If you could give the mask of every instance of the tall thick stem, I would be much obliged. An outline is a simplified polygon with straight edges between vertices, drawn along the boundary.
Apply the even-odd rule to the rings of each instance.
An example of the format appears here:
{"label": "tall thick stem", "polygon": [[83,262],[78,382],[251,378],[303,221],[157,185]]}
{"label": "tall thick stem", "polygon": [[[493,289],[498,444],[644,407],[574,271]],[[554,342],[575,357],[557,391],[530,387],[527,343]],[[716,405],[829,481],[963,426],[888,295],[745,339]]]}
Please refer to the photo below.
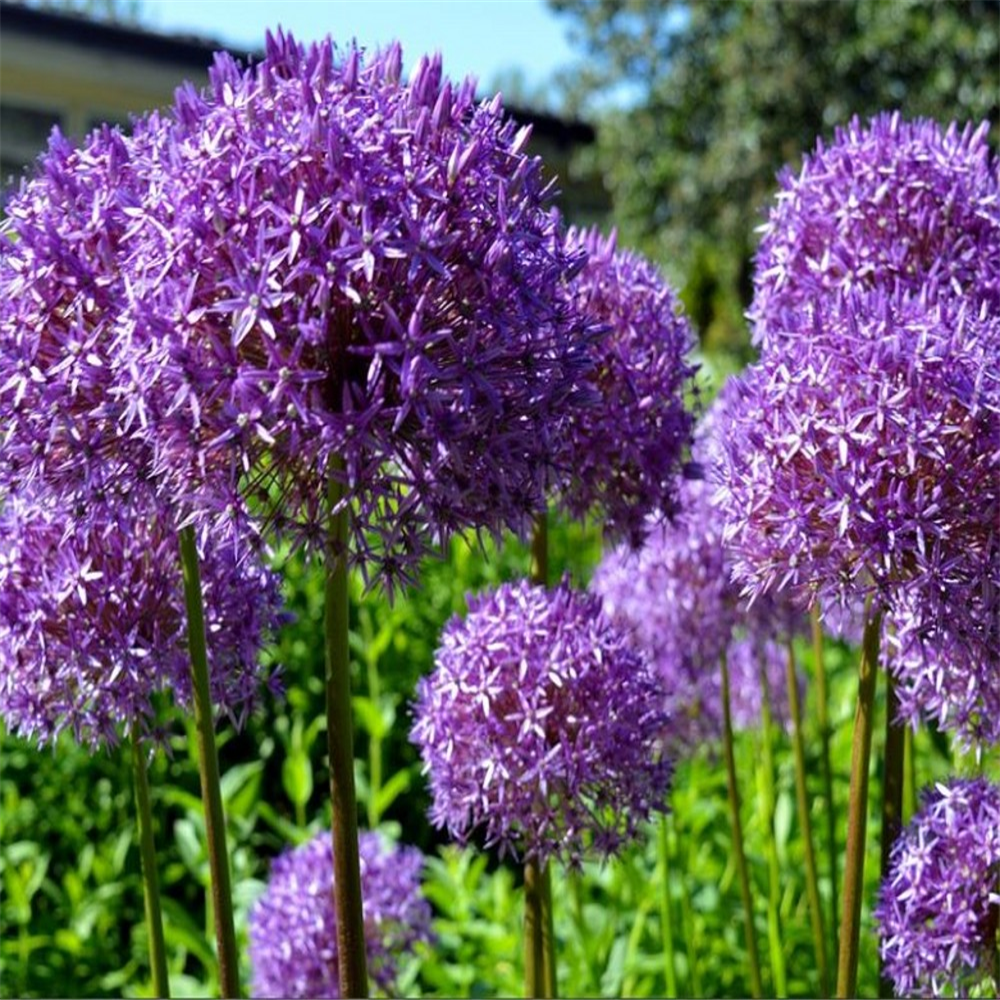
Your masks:
{"label": "tall thick stem", "polygon": [[368,996],[368,985],[358,839],[357,806],[354,776],[353,725],[350,676],[348,566],[348,508],[341,503],[345,488],[333,474],[328,488],[329,520],[326,561],[325,626],[326,675],[325,685],[331,798],[334,871],[334,903],[337,920],[336,931],[340,995],[345,998],[362,998]]}
{"label": "tall thick stem", "polygon": [[660,900],[662,941],[666,997],[675,999],[678,995],[677,987],[671,892],[671,874],[668,814],[663,812],[660,819],[659,832],[659,845],[661,880],[661,896]]}
{"label": "tall thick stem", "polygon": [[223,997],[236,999],[240,996],[239,973],[234,925],[229,864],[209,676],[205,625],[198,553],[193,527],[187,526],[180,531],[179,537],[188,626],[188,638],[192,675],[199,764],[210,870],[212,907],[218,950],[220,989]]}
{"label": "tall thick stem", "polygon": [[745,854],[733,741],[730,694],[730,681],[726,656],[724,652],[721,659],[724,750],[727,775],[729,804],[735,856],[744,912],[744,927],[751,984],[751,994],[755,999],[762,996],[762,988],[759,957],[754,928],[753,908],[747,863]]}
{"label": "tall thick stem", "polygon": [[807,888],[812,933],[820,985],[820,996],[829,996],[829,975],[826,951],[822,909],[813,843],[806,775],[805,748],[793,646],[790,639],[787,644],[787,682],[790,713],[792,722],[797,804],[804,848]]}
{"label": "tall thick stem", "polygon": [[525,918],[524,922],[525,966],[525,997],[530,998],[546,998],[544,964],[544,934],[543,929],[545,918],[543,910],[542,866],[534,861],[527,861],[524,870]]}
{"label": "tall thick stem", "polygon": [[[881,843],[881,877],[883,884],[888,877],[892,848],[901,831],[903,798],[905,746],[904,727],[898,723],[898,699],[895,681],[891,671],[886,671],[886,718]],[[879,966],[879,998],[890,998],[895,995],[891,979],[885,975],[883,961],[880,953]]]}
{"label": "tall thick stem", "polygon": [[828,690],[820,605],[816,602],[810,612],[816,688],[817,719],[821,740],[821,762],[825,797],[826,841],[831,892],[830,897],[830,929],[832,937],[832,956],[838,953],[839,890],[837,838],[836,833],[837,812],[834,797],[834,787],[830,747],[832,731],[828,711]]}
{"label": "tall thick stem", "polygon": [[774,993],[777,998],[787,997],[787,980],[780,911],[781,897],[780,869],[775,828],[776,794],[775,789],[775,768],[773,742],[773,724],[770,709],[770,693],[762,657],[758,666],[762,694],[761,709],[761,728],[762,754],[758,769],[758,798],[765,838],[765,849],[768,866],[768,936]]}
{"label": "tall thick stem", "polygon": [[135,795],[137,814],[146,924],[149,941],[149,951],[154,993],[158,998],[169,998],[170,994],[160,897],[155,841],[155,835],[145,753],[140,740],[134,733],[131,739],[133,764],[135,779]]}
{"label": "tall thick stem", "polygon": [[881,623],[881,611],[867,608],[859,673],[858,696],[853,737],[842,918],[837,976],[837,998],[850,998],[856,996],[867,825],[869,772]]}
{"label": "tall thick stem", "polygon": [[904,726],[904,776],[902,821],[904,826],[913,817],[917,808],[917,788],[916,765],[914,751],[914,731],[908,726]]}

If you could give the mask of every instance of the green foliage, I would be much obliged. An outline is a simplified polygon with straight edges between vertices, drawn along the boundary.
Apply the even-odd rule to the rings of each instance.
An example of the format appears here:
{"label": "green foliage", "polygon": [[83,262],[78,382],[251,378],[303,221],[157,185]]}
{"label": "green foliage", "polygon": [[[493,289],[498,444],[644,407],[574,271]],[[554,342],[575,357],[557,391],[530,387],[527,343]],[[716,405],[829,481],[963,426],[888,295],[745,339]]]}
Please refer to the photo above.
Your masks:
{"label": "green foliage", "polygon": [[[565,17],[587,57],[568,85],[576,106],[599,116],[598,144],[592,155],[612,194],[615,218],[624,240],[662,262],[682,289],[682,297],[708,348],[749,356],[742,313],[749,301],[754,232],[775,188],[775,174],[784,164],[795,166],[820,136],[829,138],[835,125],[897,107],[905,115],[964,121],[996,120],[1000,104],[997,69],[1000,53],[1000,8],[994,0],[796,0],[730,0],[548,0]],[[605,106],[608,92],[621,96],[617,107]]]}
{"label": "green foliage", "polygon": [[[403,996],[520,996],[523,972],[521,871],[474,848],[450,847],[425,821],[426,797],[415,751],[408,741],[410,699],[417,679],[431,669],[435,642],[445,619],[463,609],[465,593],[527,572],[529,554],[519,545],[477,547],[455,538],[448,561],[426,565],[421,586],[390,603],[352,580],[352,649],[361,816],[389,835],[428,851],[425,890],[434,907],[437,941],[405,965],[398,990]],[[37,751],[24,741],[3,737],[0,782],[0,993],[4,996],[151,996],[129,757],[126,752],[90,754],[64,737],[54,751]],[[587,864],[580,873],[552,872],[561,995],[665,996],[661,899],[667,891],[672,915],[678,985],[681,995],[749,996],[740,902],[727,810],[724,772],[717,754],[709,748],[678,765],[672,800],[666,884],[657,828],[613,864]],[[322,573],[314,566],[286,557],[287,601],[298,617],[283,633],[270,654],[284,667],[288,698],[269,700],[239,735],[220,722],[220,758],[243,980],[248,983],[247,917],[266,880],[271,858],[329,826],[322,694]],[[192,725],[175,720],[175,734],[150,763],[171,986],[175,996],[217,996],[212,925],[206,906],[208,867]],[[781,731],[775,734],[775,830],[780,872],[780,943],[791,996],[817,995],[789,741]],[[759,945],[766,957],[768,877],[766,837],[754,791],[760,752],[759,733],[737,734],[737,755]],[[835,644],[828,649],[839,843],[844,840],[855,674],[855,653]],[[550,532],[553,571],[585,584],[600,553],[596,530],[558,523]],[[953,770],[955,765],[924,731],[917,734],[918,783],[924,784]],[[815,831],[825,827],[815,723],[809,723],[809,779]],[[863,933],[861,989],[874,988],[877,957],[870,922]],[[878,824],[873,812],[865,899],[871,905],[878,881]],[[825,850],[817,843],[823,896],[831,892]],[[774,989],[769,963],[764,959],[765,990]],[[816,718],[810,692],[805,708],[807,720]]]}

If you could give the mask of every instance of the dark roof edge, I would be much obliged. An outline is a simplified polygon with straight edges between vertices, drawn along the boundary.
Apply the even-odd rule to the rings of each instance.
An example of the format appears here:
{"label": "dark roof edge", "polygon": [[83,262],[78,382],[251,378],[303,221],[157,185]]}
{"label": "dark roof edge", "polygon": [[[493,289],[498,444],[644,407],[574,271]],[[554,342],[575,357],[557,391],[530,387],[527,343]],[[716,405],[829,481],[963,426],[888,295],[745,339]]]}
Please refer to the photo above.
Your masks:
{"label": "dark roof edge", "polygon": [[[216,52],[226,50],[245,63],[259,60],[263,54],[233,48],[218,40],[186,35],[168,35],[145,28],[96,20],[80,14],[31,7],[15,0],[0,0],[0,27],[36,36],[48,41],[62,41],[84,47],[133,56],[137,58],[183,66],[201,74],[208,69]],[[554,114],[505,103],[507,112],[517,120],[532,124],[535,135],[551,139],[559,145],[588,144],[596,140],[593,126],[583,122],[566,120]]]}
{"label": "dark roof edge", "polygon": [[187,35],[168,35],[140,27],[96,20],[80,14],[31,7],[11,0],[0,0],[0,27],[36,36],[48,41],[66,41],[84,47],[131,55],[141,59],[187,66],[203,73],[211,63],[214,53],[227,49],[244,62],[251,54],[228,46],[217,40]]}

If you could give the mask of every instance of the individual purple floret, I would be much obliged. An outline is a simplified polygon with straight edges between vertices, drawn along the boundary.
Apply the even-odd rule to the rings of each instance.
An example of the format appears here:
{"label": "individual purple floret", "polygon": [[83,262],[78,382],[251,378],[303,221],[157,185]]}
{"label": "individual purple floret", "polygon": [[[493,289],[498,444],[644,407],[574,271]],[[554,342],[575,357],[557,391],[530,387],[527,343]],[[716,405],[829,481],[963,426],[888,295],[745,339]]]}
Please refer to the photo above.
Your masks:
{"label": "individual purple floret", "polygon": [[595,229],[569,229],[565,242],[570,254],[586,251],[587,264],[569,288],[574,307],[608,328],[605,335],[594,341],[591,349],[595,367],[590,380],[601,398],[598,404],[569,411],[559,452],[561,503],[578,519],[599,509],[606,532],[613,538],[624,538],[634,546],[640,544],[649,526],[650,514],[667,515],[674,509],[677,477],[689,446],[695,417],[686,407],[685,393],[693,392],[695,366],[689,358],[695,339],[676,296],[655,266],[632,252],[617,249],[615,234],[605,238]]}
{"label": "individual purple floret", "polygon": [[432,791],[431,821],[462,843],[481,827],[488,846],[498,846],[501,853],[543,863],[553,856],[575,865],[590,851],[606,856],[616,853],[653,811],[665,809],[672,767],[660,746],[671,722],[663,711],[660,687],[625,634],[602,613],[598,597],[572,591],[566,582],[550,591],[521,581],[471,599],[468,617],[454,619],[445,627],[432,676],[419,681],[411,739],[419,746]]}
{"label": "individual purple floret", "polygon": [[126,332],[145,382],[160,381],[171,403],[169,419],[158,428],[168,457],[192,449],[243,472],[243,485],[271,522],[325,548],[330,479],[344,485],[338,508],[349,511],[351,560],[387,584],[407,575],[440,536],[469,527],[526,530],[533,512],[543,509],[557,414],[593,394],[583,386],[591,327],[556,290],[572,281],[584,261],[584,253],[565,250],[539,160],[524,153],[529,134],[504,115],[499,98],[477,105],[472,79],[455,86],[442,75],[440,58],[421,59],[406,83],[398,44],[372,56],[352,47],[338,51],[329,39],[306,48],[282,33],[268,38],[265,60],[246,71],[227,55],[217,55],[207,92],[181,88],[161,182],[150,187],[135,217],[129,270],[132,328]]}
{"label": "individual purple floret", "polygon": [[[182,575],[176,536],[153,509],[139,510],[96,504],[85,522],[50,498],[29,500],[19,495],[6,497],[0,517],[0,717],[12,732],[47,744],[68,728],[77,740],[93,745],[116,742],[122,731],[145,735],[155,728],[154,698],[168,694],[184,705],[192,698]],[[260,661],[261,648],[282,621],[279,583],[245,533],[231,528],[200,536],[199,544],[213,704],[240,725],[259,697],[264,675]]]}
{"label": "individual purple floret", "polygon": [[[325,830],[305,844],[282,854],[274,861],[267,889],[252,909],[249,920],[250,956],[252,967],[252,993],[254,997],[339,998],[338,966],[332,837]],[[391,846],[374,832],[361,832],[359,845],[367,959],[370,975],[380,989],[391,996],[401,958],[413,952],[417,943],[431,939],[431,909],[419,890],[423,856],[416,848]]]}
{"label": "individual purple floret", "polygon": [[[1000,333],[1000,315],[972,309],[965,300],[855,292],[828,300],[801,318],[808,330],[779,355],[767,356],[735,382],[728,415],[717,499],[726,514],[726,541],[734,548],[736,577],[752,595],[790,587],[807,599],[850,606],[869,593],[887,608],[916,597],[941,612],[956,579],[981,589],[989,586],[1000,513],[1000,393],[996,364]],[[952,622],[962,634],[975,634],[977,625]],[[974,612],[951,604],[947,613],[954,617]]]}
{"label": "individual purple floret", "polygon": [[954,122],[946,130],[931,120],[904,121],[897,113],[880,115],[864,126],[856,118],[845,128],[837,129],[832,145],[820,143],[796,176],[786,169],[756,257],[755,295],[750,312],[756,341],[769,350],[787,337],[805,333],[795,315],[816,300],[845,291],[902,289],[920,294],[929,283],[945,294],[969,297],[975,310],[984,300],[993,311],[1000,307],[1000,163],[987,144],[988,123],[960,128]]}
{"label": "individual purple floret", "polygon": [[[936,786],[925,795],[923,805],[892,848],[889,873],[882,885],[876,912],[885,970],[899,996],[960,996],[993,995],[972,992],[995,978],[1000,912],[1000,788],[983,778],[957,779]],[[1000,982],[993,980],[992,990],[1000,989]]]}

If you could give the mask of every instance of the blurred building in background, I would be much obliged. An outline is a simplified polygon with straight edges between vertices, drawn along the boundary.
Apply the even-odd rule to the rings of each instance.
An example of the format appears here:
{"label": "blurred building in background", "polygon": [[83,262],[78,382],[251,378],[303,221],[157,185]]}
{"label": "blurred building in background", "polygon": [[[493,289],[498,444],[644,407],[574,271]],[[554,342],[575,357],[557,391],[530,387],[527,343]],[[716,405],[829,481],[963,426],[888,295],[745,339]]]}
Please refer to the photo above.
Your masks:
{"label": "blurred building in background", "polygon": [[[77,14],[35,7],[9,0],[0,0],[0,183],[5,187],[15,182],[45,148],[53,126],[78,139],[103,122],[127,126],[131,115],[170,105],[175,88],[185,79],[204,86],[213,56],[224,44],[208,38],[163,34],[132,25],[96,20]],[[574,174],[571,162],[574,152],[595,142],[595,133],[590,125],[522,108],[509,109],[516,119],[533,124],[531,151],[542,157],[549,171],[559,177],[560,207],[568,220],[581,224],[601,222],[610,212],[609,198],[598,176]],[[245,61],[255,54],[237,51],[233,52]]]}

